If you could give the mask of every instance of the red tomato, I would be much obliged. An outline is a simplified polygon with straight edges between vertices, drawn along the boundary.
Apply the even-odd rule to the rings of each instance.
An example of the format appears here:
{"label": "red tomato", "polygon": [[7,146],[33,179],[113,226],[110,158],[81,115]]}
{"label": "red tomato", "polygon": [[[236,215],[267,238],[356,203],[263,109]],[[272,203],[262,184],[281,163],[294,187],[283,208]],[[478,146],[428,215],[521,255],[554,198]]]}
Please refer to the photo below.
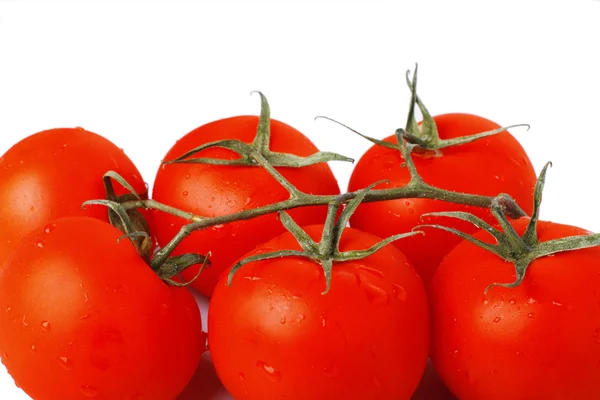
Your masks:
{"label": "red tomato", "polygon": [[[402,253],[389,245],[373,255],[360,261],[334,263],[330,291],[324,295],[325,279],[321,265],[306,259],[287,257],[247,264],[235,273],[231,286],[227,287],[227,273],[223,274],[211,299],[208,318],[210,351],[219,377],[233,397],[240,400],[287,399],[379,399],[410,399],[418,384],[427,362],[429,338],[429,320],[426,294],[421,280]],[[348,228],[341,237],[340,250],[365,249],[380,241],[376,236]],[[286,233],[258,247],[248,255],[284,249],[300,249],[292,234]],[[320,237],[323,226],[308,226],[305,231],[315,240]]]}
{"label": "red tomato", "polygon": [[[530,264],[522,284],[515,288],[493,287],[485,296],[484,289],[492,283],[510,283],[516,280],[515,267],[495,255],[465,241],[456,246],[441,263],[430,287],[433,326],[432,359],[435,367],[452,392],[461,400],[529,400],[533,399],[556,400],[584,400],[600,398],[600,247],[561,253],[535,260]],[[538,229],[540,242],[570,236],[588,234],[584,229],[547,222],[539,222]],[[523,233],[528,219],[522,219],[514,223],[517,232]],[[485,232],[478,232],[475,237],[493,243]]]}
{"label": "red tomato", "polygon": [[[225,215],[270,204],[288,199],[290,194],[262,167],[240,167],[193,164],[172,164],[159,168],[153,190],[153,199],[199,215],[210,217]],[[221,272],[241,256],[260,244],[286,231],[274,213],[250,220],[232,223],[194,232],[179,245],[173,254],[212,252],[211,264],[192,285],[203,294],[210,296]],[[255,116],[240,116],[216,121],[200,127],[186,135],[171,148],[164,159],[171,160],[202,144],[229,138],[251,143],[255,136],[259,118]],[[329,166],[324,163],[301,168],[278,168],[279,172],[300,190],[313,194],[339,194],[339,187]],[[279,121],[271,120],[271,150],[290,153],[301,156],[307,156],[319,150],[299,131]],[[161,246],[169,242],[187,221],[161,212],[156,212],[150,222]],[[327,211],[327,206],[300,208],[290,211],[290,215],[301,225],[324,223]],[[203,151],[195,156],[225,159],[234,159],[239,157],[230,150],[212,148]],[[188,280],[194,277],[198,268],[190,268],[183,276]]]}
{"label": "red tomato", "polygon": [[[443,149],[436,154],[431,151],[423,154],[413,153],[414,164],[425,182],[433,186],[454,191],[493,196],[503,192],[511,195],[526,212],[532,212],[533,192],[536,181],[535,172],[523,148],[511,134],[505,132],[467,144]],[[423,213],[446,211],[467,211],[487,221],[494,220],[487,209],[458,205],[437,200],[413,198],[361,204],[350,221],[351,226],[382,237],[388,237],[394,234],[407,232],[421,223],[420,218]],[[409,182],[410,176],[407,168],[400,168],[403,161],[399,151],[374,145],[363,156],[356,165],[349,183],[349,191],[355,191],[384,178],[390,183],[378,185],[376,189],[403,187]],[[428,229],[426,235],[419,235],[394,242],[407,256],[420,274],[427,286],[444,255],[458,243],[459,239],[439,231]],[[447,114],[434,117],[441,138],[446,139],[470,135],[500,128],[497,124],[481,117],[465,114]],[[471,224],[450,221],[451,225],[465,232],[474,232]],[[388,142],[397,143],[395,135],[384,139]]]}
{"label": "red tomato", "polygon": [[[103,137],[80,128],[63,128],[43,131],[28,137],[16,144],[0,158],[0,241],[0,269],[7,260],[13,250],[27,233],[51,220],[68,216],[89,216],[108,221],[107,209],[102,207],[89,207],[85,210],[81,209],[82,202],[89,200],[106,198],[102,177],[109,169],[120,173],[140,195],[146,192],[145,184],[135,166],[122,150]],[[114,184],[115,190],[120,190],[119,195],[127,192],[118,184]]]}
{"label": "red tomato", "polygon": [[67,217],[31,231],[19,245],[0,274],[0,353],[2,361],[18,386],[36,400],[68,400],[93,398],[98,400],[137,399],[157,400],[174,399],[184,388],[194,374],[204,347],[204,335],[201,331],[200,311],[189,290],[167,286],[142,260],[129,240],[116,241],[122,234],[118,229],[103,221],[85,217]]}

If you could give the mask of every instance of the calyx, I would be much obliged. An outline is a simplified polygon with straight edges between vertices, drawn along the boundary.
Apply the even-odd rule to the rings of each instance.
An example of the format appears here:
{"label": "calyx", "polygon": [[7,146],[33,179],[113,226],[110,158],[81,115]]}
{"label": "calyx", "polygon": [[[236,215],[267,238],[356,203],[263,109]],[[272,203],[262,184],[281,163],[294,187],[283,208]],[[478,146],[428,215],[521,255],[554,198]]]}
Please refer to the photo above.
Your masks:
{"label": "calyx", "polygon": [[600,245],[600,234],[594,234],[566,237],[543,242],[539,241],[537,233],[537,225],[547,169],[552,163],[547,163],[542,170],[537,181],[534,194],[534,210],[523,235],[519,236],[505,214],[503,204],[504,199],[499,196],[492,203],[490,208],[501,229],[501,231],[479,218],[469,213],[463,212],[440,212],[424,214],[421,218],[428,217],[444,217],[453,218],[468,222],[486,231],[496,240],[496,244],[490,244],[453,228],[437,224],[427,224],[416,226],[415,230],[425,228],[435,228],[450,232],[496,255],[506,261],[513,263],[516,271],[516,281],[508,283],[491,283],[484,292],[495,286],[511,288],[520,285],[525,277],[528,268],[533,261],[539,258],[561,252],[571,251],[593,247]]}

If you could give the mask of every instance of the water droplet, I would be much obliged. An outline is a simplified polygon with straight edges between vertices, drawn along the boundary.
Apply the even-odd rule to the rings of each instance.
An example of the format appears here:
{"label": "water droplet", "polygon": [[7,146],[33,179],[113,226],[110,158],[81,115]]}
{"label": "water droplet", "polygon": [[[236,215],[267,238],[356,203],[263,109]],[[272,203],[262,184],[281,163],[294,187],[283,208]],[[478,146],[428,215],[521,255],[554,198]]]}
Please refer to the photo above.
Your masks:
{"label": "water droplet", "polygon": [[483,302],[484,306],[485,305],[489,304],[489,300],[487,299],[486,298]]}
{"label": "water droplet", "polygon": [[495,318],[494,318],[493,322],[495,323],[499,323],[502,319],[502,317],[498,316]]}
{"label": "water droplet", "polygon": [[36,247],[39,248],[43,248],[44,246],[43,242],[41,241],[37,241],[35,244]]}
{"label": "water droplet", "polygon": [[327,322],[324,316],[322,316],[320,317],[321,321],[321,324],[323,328],[325,328],[327,324]]}
{"label": "water droplet", "polygon": [[88,316],[91,314],[88,313],[80,317],[81,320],[84,320],[90,317]]}
{"label": "water droplet", "polygon": [[562,307],[564,304],[559,302],[553,301],[552,300],[552,304],[558,307]]}
{"label": "water droplet", "polygon": [[67,148],[68,146],[67,142],[66,144],[65,142],[63,145],[63,148]]}
{"label": "water droplet", "polygon": [[595,340],[599,343],[600,343],[600,328],[599,328],[595,330],[594,333]]}
{"label": "water droplet", "polygon": [[56,227],[56,224],[52,223],[47,225],[44,227],[44,231],[47,235],[48,234],[53,231]]}
{"label": "water droplet", "polygon": [[512,298],[514,299],[509,299],[509,304],[511,305],[515,305],[516,303],[516,299]]}
{"label": "water droplet", "polygon": [[528,299],[528,304],[533,304],[537,303],[537,301],[531,297]]}
{"label": "water droplet", "polygon": [[85,386],[81,386],[80,391],[87,397],[95,397],[99,394],[99,390],[97,388],[87,385],[83,385]]}
{"label": "water droplet", "polygon": [[334,365],[330,366],[328,366],[323,368],[323,372],[325,376],[331,378],[337,375],[338,373],[338,368]]}
{"label": "water droplet", "polygon": [[263,361],[258,361],[257,363],[257,367],[262,370],[269,379],[274,382],[278,382],[281,381],[281,373],[273,367],[269,365]]}
{"label": "water droplet", "polygon": [[376,276],[380,278],[384,278],[386,276],[380,270],[370,267],[363,265],[361,265],[356,268],[360,270],[371,274]]}
{"label": "water droplet", "polygon": [[401,286],[396,284],[392,284],[392,289],[395,296],[398,300],[403,302],[406,301],[407,297],[407,293],[405,289]]}
{"label": "water droplet", "polygon": [[527,315],[529,319],[533,319],[534,315],[533,313],[528,313],[528,315]]}
{"label": "water droplet", "polygon": [[73,129],[76,131],[84,131],[84,128],[83,128],[79,126],[78,126]]}
{"label": "water droplet", "polygon": [[42,329],[47,332],[49,332],[51,330],[51,326],[49,321],[43,321],[41,324]]}
{"label": "water droplet", "polygon": [[23,316],[22,321],[23,326],[26,327],[28,326],[28,323],[27,318],[24,314]]}
{"label": "water droplet", "polygon": [[8,314],[9,313],[10,313],[12,309],[11,308],[9,305],[6,309]]}
{"label": "water droplet", "polygon": [[410,207],[411,205],[412,204],[408,201],[404,201],[406,202],[404,203],[406,207]]}
{"label": "water droplet", "polygon": [[61,366],[61,367],[67,371],[69,371],[73,369],[72,362],[66,357],[59,357],[59,363]]}
{"label": "water droplet", "polygon": [[87,294],[88,293],[84,293],[84,300],[86,303],[89,302],[89,298]]}
{"label": "water droplet", "polygon": [[298,314],[296,318],[297,322],[299,322],[303,321],[306,317],[304,314],[300,313],[301,314]]}
{"label": "water droplet", "polygon": [[247,198],[245,201],[244,206],[250,205],[249,204],[251,201],[251,199],[252,198],[248,197]]}
{"label": "water droplet", "polygon": [[122,294],[129,294],[130,290],[128,286],[124,284],[119,284],[114,288],[114,292]]}
{"label": "water droplet", "polygon": [[408,208],[408,212],[411,214],[415,213],[414,212],[414,209],[410,208],[409,210]]}
{"label": "water droplet", "polygon": [[375,387],[379,388],[381,387],[381,383],[378,377],[377,376],[373,376],[371,380],[372,383]]}
{"label": "water droplet", "polygon": [[284,316],[283,315],[280,321],[280,322],[282,325],[286,323],[286,317]]}
{"label": "water droplet", "polygon": [[245,379],[245,374],[242,372],[240,372],[238,376],[239,376],[240,381],[244,381]]}
{"label": "water droplet", "polygon": [[380,305],[384,305],[389,303],[389,296],[387,292],[383,289],[361,279],[359,282],[361,288],[370,302],[374,305],[378,306]]}
{"label": "water droplet", "polygon": [[190,172],[189,174],[188,172],[185,176],[185,179],[189,179],[191,176]]}
{"label": "water droplet", "polygon": [[182,194],[184,196],[188,196],[189,192],[188,194],[188,191],[183,191]]}

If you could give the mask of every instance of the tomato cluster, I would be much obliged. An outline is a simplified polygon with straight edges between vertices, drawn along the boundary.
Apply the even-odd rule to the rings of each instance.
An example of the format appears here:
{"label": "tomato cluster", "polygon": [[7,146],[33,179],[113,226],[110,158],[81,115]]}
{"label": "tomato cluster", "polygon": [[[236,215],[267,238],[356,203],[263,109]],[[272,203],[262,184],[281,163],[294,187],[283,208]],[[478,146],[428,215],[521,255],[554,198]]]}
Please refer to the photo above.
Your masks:
{"label": "tomato cluster", "polygon": [[[591,246],[593,235],[578,228],[536,220],[541,187],[525,151],[510,133],[489,120],[470,114],[425,115],[417,132],[416,123],[372,146],[356,164],[345,195],[326,162],[307,162],[312,156],[338,158],[321,152],[301,132],[282,122],[269,119],[263,95],[262,116],[239,116],[211,122],[183,136],[164,157],[156,175],[150,200],[141,174],[123,151],[105,138],[80,128],[41,131],[12,146],[0,161],[0,358],[19,387],[35,400],[108,399],[147,400],[204,399],[214,392],[216,376],[235,399],[406,399],[562,399],[584,400],[600,398],[600,248]],[[494,196],[506,192],[529,216],[507,222]],[[437,142],[460,140],[482,132],[499,131],[455,146],[429,146],[415,136],[434,127]],[[207,334],[202,331],[201,313],[188,286],[210,298]],[[214,365],[213,373],[201,359],[208,348]],[[130,221],[135,210],[144,223]],[[488,196],[492,207],[480,206]]]}

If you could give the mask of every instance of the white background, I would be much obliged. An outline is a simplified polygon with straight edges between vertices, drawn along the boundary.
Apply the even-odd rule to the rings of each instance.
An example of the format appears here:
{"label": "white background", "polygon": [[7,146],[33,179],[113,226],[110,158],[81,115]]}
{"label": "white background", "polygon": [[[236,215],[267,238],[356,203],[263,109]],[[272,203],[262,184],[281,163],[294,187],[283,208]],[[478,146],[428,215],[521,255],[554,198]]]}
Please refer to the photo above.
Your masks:
{"label": "white background", "polygon": [[[548,159],[555,163],[548,176],[542,217],[600,231],[600,158],[598,154],[600,105],[600,2],[591,0],[466,2],[417,0],[409,2],[375,1],[165,2],[118,1],[92,2],[0,2],[0,154],[23,137],[48,128],[80,126],[103,135],[125,149],[151,185],[161,157],[176,139],[198,126],[218,118],[259,112],[259,98],[248,94],[253,90],[262,90],[271,102],[272,117],[285,121],[308,135],[320,148],[359,158],[369,144],[330,122],[312,120],[317,115],[328,115],[372,136],[385,137],[404,124],[409,94],[404,82],[404,72],[420,62],[419,93],[432,113],[467,112],[482,115],[503,125],[529,122],[531,130],[512,130],[527,150],[538,172]],[[27,399],[0,370],[0,399]],[[334,164],[334,170],[344,190],[352,165]]]}

